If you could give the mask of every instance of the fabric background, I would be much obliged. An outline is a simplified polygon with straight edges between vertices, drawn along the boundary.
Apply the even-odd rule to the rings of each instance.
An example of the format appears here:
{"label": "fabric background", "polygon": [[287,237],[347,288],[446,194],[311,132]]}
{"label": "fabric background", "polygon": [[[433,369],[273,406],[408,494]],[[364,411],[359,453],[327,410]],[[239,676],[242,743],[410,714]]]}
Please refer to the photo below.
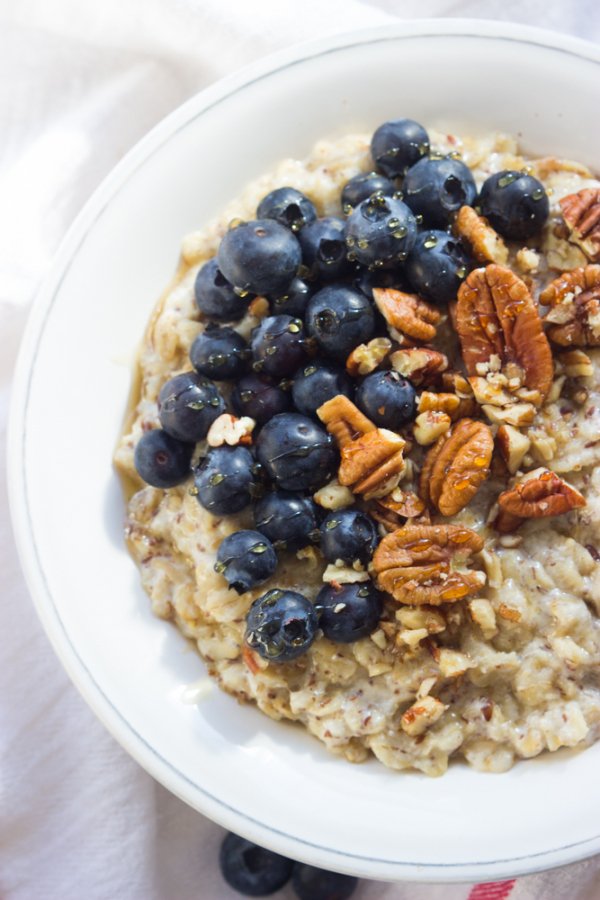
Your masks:
{"label": "fabric background", "polygon": [[[62,669],[38,623],[19,568],[7,510],[4,438],[13,365],[29,305],[69,224],[99,182],[130,147],[164,115],[198,90],[257,57],[312,36],[418,16],[466,16],[515,20],[600,40],[600,8],[595,0],[362,0],[101,0],[0,0],[0,337],[0,579],[0,897],[7,900],[226,900],[235,896],[221,881],[216,860],[223,831],[170,795],[125,754],[88,709]],[[518,879],[509,896],[518,900],[598,900],[600,857],[553,872]],[[464,900],[472,886],[390,885],[363,882],[356,900]]]}

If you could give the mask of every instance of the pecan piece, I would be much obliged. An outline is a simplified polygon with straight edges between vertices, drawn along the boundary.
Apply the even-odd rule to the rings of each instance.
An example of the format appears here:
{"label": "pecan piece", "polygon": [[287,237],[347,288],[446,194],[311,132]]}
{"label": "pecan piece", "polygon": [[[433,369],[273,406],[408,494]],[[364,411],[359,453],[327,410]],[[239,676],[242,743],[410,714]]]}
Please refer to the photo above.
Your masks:
{"label": "pecan piece", "polygon": [[459,209],[454,225],[457,235],[465,240],[471,247],[475,259],[481,263],[495,262],[501,265],[506,265],[508,258],[508,249],[503,240],[490,225],[487,219],[477,214],[474,209],[468,206],[464,206]]}
{"label": "pecan piece", "polygon": [[553,342],[561,346],[600,346],[600,265],[587,265],[562,274],[547,286],[540,296],[540,303],[551,307],[544,320],[550,326],[547,330],[548,335]]}
{"label": "pecan piece", "polygon": [[559,201],[564,220],[570,232],[569,239],[581,248],[589,259],[593,262],[600,262],[600,187],[583,189],[573,194],[564,197]]}
{"label": "pecan piece", "polygon": [[[521,386],[539,392],[540,402],[544,399],[551,387],[553,375],[552,355],[548,341],[543,331],[539,313],[527,287],[510,269],[494,264],[471,272],[459,289],[456,313],[456,325],[468,374],[472,377],[482,375],[482,367],[488,366],[493,356],[499,358],[501,374],[510,366],[515,371],[522,371]],[[508,381],[514,381],[516,376],[509,376]]]}
{"label": "pecan piece", "polygon": [[391,595],[399,602],[412,605],[451,603],[478,592],[485,581],[485,575],[481,572],[468,570],[465,565],[469,556],[483,548],[483,540],[472,530],[459,525],[407,525],[383,538],[374,554],[373,563],[377,586]]}
{"label": "pecan piece", "polygon": [[441,436],[433,447],[427,453],[420,476],[420,495],[425,502],[437,508],[442,515],[449,516],[454,515],[466,506],[489,475],[494,443],[490,428],[485,423],[469,419],[462,419],[447,432]]}
{"label": "pecan piece", "polygon": [[442,353],[429,347],[415,347],[397,350],[390,357],[390,362],[394,370],[411,381],[416,386],[433,383],[441,373],[448,369],[448,358]]}
{"label": "pecan piece", "polygon": [[374,430],[376,426],[344,395],[339,394],[320,406],[317,410],[317,415],[325,425],[328,431],[334,438],[340,448],[342,448],[362,435]]}
{"label": "pecan piece", "polygon": [[449,430],[452,421],[450,415],[440,410],[430,410],[416,415],[413,425],[413,435],[417,443],[424,447],[434,443],[438,438]]}
{"label": "pecan piece", "polygon": [[378,337],[373,339],[366,344],[361,344],[354,348],[348,357],[346,363],[346,368],[349,374],[353,376],[364,376],[376,370],[390,352],[393,343],[387,338]]}
{"label": "pecan piece", "polygon": [[391,532],[395,531],[403,525],[408,518],[415,518],[421,515],[426,507],[423,502],[413,491],[406,491],[396,488],[386,497],[374,500],[369,505],[368,511],[370,516],[385,527],[387,531]]}
{"label": "pecan piece", "polygon": [[350,442],[344,444],[341,448],[341,462],[338,473],[338,479],[341,485],[349,486],[354,493],[363,495],[365,499],[384,496],[397,486],[405,470],[405,462],[403,457],[404,439],[395,433],[385,429],[375,429]]}
{"label": "pecan piece", "polygon": [[390,288],[373,288],[373,296],[376,304],[389,326],[404,335],[414,340],[426,342],[433,340],[436,334],[436,327],[441,319],[441,314],[436,308],[430,305],[416,295],[406,293]]}
{"label": "pecan piece", "polygon": [[503,533],[513,531],[527,519],[561,515],[573,509],[581,508],[586,505],[585,498],[573,487],[548,468],[540,468],[531,472],[498,497],[500,512],[494,524],[495,529]]}

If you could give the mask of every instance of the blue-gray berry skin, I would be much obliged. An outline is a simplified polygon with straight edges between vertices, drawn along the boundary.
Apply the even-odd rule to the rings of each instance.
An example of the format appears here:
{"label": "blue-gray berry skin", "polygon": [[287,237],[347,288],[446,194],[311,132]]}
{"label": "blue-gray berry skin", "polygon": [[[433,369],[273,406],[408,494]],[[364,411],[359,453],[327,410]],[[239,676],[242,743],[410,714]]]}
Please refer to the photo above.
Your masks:
{"label": "blue-gray berry skin", "polygon": [[542,183],[531,175],[511,170],[504,170],[488,177],[482,187],[479,197],[479,204],[482,214],[503,237],[514,240],[525,240],[540,232],[549,215],[549,203],[548,196]]}
{"label": "blue-gray berry skin", "polygon": [[233,515],[246,507],[260,494],[260,482],[257,464],[249,450],[243,446],[229,447],[224,446],[210,450],[194,474],[195,492],[199,503],[210,512],[218,516]]}
{"label": "blue-gray berry skin", "polygon": [[262,425],[278,414],[288,411],[291,407],[291,396],[289,390],[285,390],[266,376],[250,373],[241,378],[236,385],[231,396],[231,400],[234,410],[238,416],[247,416],[253,418],[258,425]]}
{"label": "blue-gray berry skin", "polygon": [[314,337],[325,355],[332,359],[344,362],[351,351],[359,344],[368,342],[373,336],[375,331],[375,319],[373,305],[363,293],[347,285],[341,284],[333,284],[325,287],[316,293],[309,302],[305,318],[308,335]]}
{"label": "blue-gray berry skin", "polygon": [[451,156],[433,156],[423,158],[407,171],[403,184],[403,199],[416,216],[420,217],[424,226],[428,228],[446,228],[454,216],[463,205],[473,205],[477,194],[477,190],[473,176],[470,170],[462,161]]}
{"label": "blue-gray berry skin", "polygon": [[219,269],[216,256],[201,267],[195,279],[194,290],[196,304],[199,310],[206,319],[222,322],[237,321],[243,317],[247,311],[252,294],[241,296],[235,292],[233,287],[227,280]]}
{"label": "blue-gray berry skin", "polygon": [[248,291],[258,294],[276,295],[285,292],[296,274],[301,262],[301,251],[299,243],[292,231],[272,219],[261,219],[243,223],[229,230],[222,239],[217,255],[218,265],[224,276],[239,291]]}
{"label": "blue-gray berry skin", "polygon": [[226,410],[225,403],[215,384],[207,378],[194,371],[189,371],[173,377],[162,386],[158,400],[159,416],[162,427],[170,434],[179,440],[193,443],[204,439],[213,421]]}
{"label": "blue-gray berry skin", "polygon": [[265,472],[279,490],[315,492],[332,478],[338,464],[338,455],[330,435],[310,418],[294,413],[284,413],[274,417],[262,427],[256,442],[256,455]]}
{"label": "blue-gray berry skin", "polygon": [[271,541],[262,533],[252,530],[241,530],[225,537],[219,546],[217,554],[217,560],[214,567],[216,571],[224,577],[232,589],[241,594],[266,581],[274,573],[277,566],[277,556]]}
{"label": "blue-gray berry skin", "polygon": [[184,482],[191,474],[190,466],[194,445],[182,442],[174,438],[162,429],[156,429],[143,433],[138,441],[134,453],[134,464],[139,476],[147,483],[155,487],[164,489],[173,487]]}
{"label": "blue-gray berry skin", "polygon": [[371,144],[371,155],[378,169],[390,178],[403,176],[407,169],[429,153],[430,143],[428,134],[424,127],[414,120],[403,118],[386,122],[377,128],[372,137]]}
{"label": "blue-gray berry skin", "polygon": [[[282,888],[290,879],[294,865],[292,861],[231,832],[223,840],[220,851],[219,862],[222,876],[229,886],[243,896],[252,897],[261,897],[273,894]],[[198,897],[202,897],[202,890],[198,890]]]}
{"label": "blue-gray berry skin", "polygon": [[298,900],[348,900],[354,893],[359,882],[356,877],[324,870],[302,863],[296,862],[294,866],[292,881],[294,891]]}
{"label": "blue-gray berry skin", "polygon": [[255,527],[271,541],[277,550],[295,551],[318,539],[319,534],[317,517],[318,511],[315,503],[310,497],[286,491],[273,491],[268,493],[255,504],[254,511]]}
{"label": "blue-gray berry skin", "polygon": [[349,213],[364,200],[376,193],[391,197],[396,191],[395,185],[391,180],[380,174],[375,172],[360,173],[349,180],[343,187],[341,198],[344,212]]}
{"label": "blue-gray berry skin", "polygon": [[370,635],[377,627],[383,611],[383,596],[370,581],[335,586],[330,584],[323,587],[316,598],[315,605],[319,619],[319,624],[326,638],[339,643],[350,643]]}
{"label": "blue-gray berry skin", "polygon": [[332,281],[343,277],[350,269],[345,241],[345,221],[337,217],[326,217],[317,220],[303,228],[299,235],[299,240],[302,250],[303,263],[311,279],[325,281]]}
{"label": "blue-gray berry skin", "polygon": [[254,601],[247,615],[245,638],[249,646],[258,652],[260,656],[269,661],[282,663],[291,661],[306,653],[314,641],[318,627],[317,616],[312,602],[298,592],[287,590],[274,589],[269,591]]}
{"label": "blue-gray berry skin", "polygon": [[286,315],[277,315],[264,318],[258,326],[253,330],[251,340],[251,348],[253,359],[253,369],[277,380],[293,374],[307,357],[307,346],[303,322],[299,319]]}
{"label": "blue-gray berry skin", "polygon": [[211,322],[195,339],[190,350],[190,361],[199,374],[218,381],[236,380],[246,371],[249,354],[246,342],[242,336],[231,327],[217,325]]}
{"label": "blue-gray berry skin", "polygon": [[320,544],[323,555],[328,562],[335,563],[340,560],[347,565],[353,565],[357,560],[365,566],[370,562],[379,540],[377,528],[374,521],[365,513],[352,508],[332,511],[325,516],[320,527]]}
{"label": "blue-gray berry skin", "polygon": [[458,290],[472,267],[472,262],[462,243],[452,235],[445,231],[435,230],[427,230],[420,233],[417,237],[414,247],[405,264],[405,273],[414,291],[424,298],[438,305],[446,305],[456,298]]}
{"label": "blue-gray berry skin", "polygon": [[306,225],[316,220],[317,214],[315,207],[311,200],[299,191],[292,187],[282,187],[274,190],[267,194],[259,204],[256,215],[257,219],[274,219],[281,224],[295,232],[299,231]]}
{"label": "blue-gray berry skin", "polygon": [[416,221],[410,208],[398,198],[377,194],[362,201],[351,213],[346,224],[345,237],[350,259],[354,259],[363,265],[373,267],[385,267],[396,266],[404,262],[414,243],[417,232]]}
{"label": "blue-gray berry skin", "polygon": [[336,395],[342,394],[352,399],[354,392],[353,382],[342,367],[323,359],[315,359],[306,362],[295,374],[292,386],[292,397],[296,410],[305,415],[315,415],[318,408]]}
{"label": "blue-gray berry skin", "polygon": [[366,376],[356,392],[355,398],[357,406],[376,426],[393,430],[397,430],[414,419],[416,412],[416,392],[411,383],[394,371],[379,371]]}
{"label": "blue-gray berry skin", "polygon": [[285,314],[297,318],[304,319],[305,312],[310,298],[314,292],[314,287],[302,278],[297,277],[292,280],[286,292],[271,299],[271,309],[274,314]]}

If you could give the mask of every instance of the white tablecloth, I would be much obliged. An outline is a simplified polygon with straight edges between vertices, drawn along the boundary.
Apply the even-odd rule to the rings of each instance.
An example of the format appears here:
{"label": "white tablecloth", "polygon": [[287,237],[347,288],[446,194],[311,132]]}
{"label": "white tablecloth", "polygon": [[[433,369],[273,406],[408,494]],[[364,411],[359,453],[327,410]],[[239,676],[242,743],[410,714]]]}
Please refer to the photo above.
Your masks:
{"label": "white tablecloth", "polygon": [[[4,457],[4,438],[12,369],[30,301],[67,227],[97,184],[139,137],[180,102],[221,76],[270,51],[316,35],[414,16],[447,15],[513,19],[600,40],[600,14],[597,0],[521,0],[363,0],[100,0],[0,0],[0,356],[0,457]],[[222,830],[170,795],[125,754],[90,712],[63,671],[39,625],[21,575],[8,519],[4,459],[0,459],[0,798],[0,896],[5,900],[222,900],[236,896],[221,882],[216,858]],[[496,894],[520,900],[597,900],[600,858],[554,872],[523,878]],[[470,896],[484,900],[487,891],[464,886],[387,885],[364,882],[356,900],[463,900]]]}

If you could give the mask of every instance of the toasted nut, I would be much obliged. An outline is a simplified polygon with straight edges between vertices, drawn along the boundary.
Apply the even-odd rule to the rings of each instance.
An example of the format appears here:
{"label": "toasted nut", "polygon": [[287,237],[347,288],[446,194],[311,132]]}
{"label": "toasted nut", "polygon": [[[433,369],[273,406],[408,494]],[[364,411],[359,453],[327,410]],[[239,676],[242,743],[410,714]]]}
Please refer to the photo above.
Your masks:
{"label": "toasted nut", "polygon": [[493,262],[504,266],[508,261],[508,249],[503,240],[490,225],[487,219],[478,215],[470,206],[463,206],[459,211],[454,225],[456,233],[470,244],[475,259],[481,263]]}
{"label": "toasted nut", "polygon": [[317,410],[317,415],[325,425],[329,433],[333,435],[339,447],[342,448],[362,435],[374,430],[376,426],[344,395],[340,394],[320,406]]}
{"label": "toasted nut", "polygon": [[392,368],[404,377],[408,378],[414,385],[430,384],[434,382],[440,374],[448,368],[448,358],[442,353],[427,347],[413,347],[396,351],[389,357]]}
{"label": "toasted nut", "polygon": [[346,363],[346,368],[349,374],[353,376],[359,375],[363,376],[375,371],[384,360],[389,353],[392,347],[392,342],[387,338],[375,338],[366,344],[361,344],[354,348],[348,357]]}
{"label": "toasted nut", "polygon": [[591,377],[594,373],[594,368],[589,356],[583,350],[575,349],[558,354],[556,358],[557,366],[567,377]]}
{"label": "toasted nut", "polygon": [[370,580],[368,573],[364,570],[359,570],[352,567],[343,565],[339,566],[335,564],[329,564],[326,568],[321,579],[326,583],[341,584],[365,582]]}
{"label": "toasted nut", "polygon": [[571,510],[584,507],[586,502],[583,496],[574,488],[552,471],[545,468],[538,468],[527,475],[498,497],[500,513],[494,525],[497,530],[503,533],[514,531],[526,519],[561,515]]}
{"label": "toasted nut", "polygon": [[439,658],[438,663],[442,677],[451,678],[457,677],[476,665],[466,655],[460,652],[445,648],[440,648]]}
{"label": "toasted nut", "polygon": [[420,494],[426,503],[435,506],[443,516],[454,515],[466,506],[489,475],[493,448],[493,438],[490,428],[483,423],[468,419],[462,419],[450,431],[440,437],[436,444],[429,450],[424,462],[420,479]]}
{"label": "toasted nut", "polygon": [[553,174],[565,172],[577,174],[584,178],[590,179],[594,177],[592,172],[585,165],[572,161],[550,156],[536,159],[531,162],[531,167],[535,175],[538,179],[543,181]]}
{"label": "toasted nut", "polygon": [[478,592],[485,581],[485,574],[463,568],[471,553],[480,551],[483,547],[483,540],[473,531],[458,525],[407,525],[383,538],[375,552],[372,565],[378,587],[389,593],[399,602],[411,605],[427,604],[437,606],[443,603],[451,603]]}
{"label": "toasted nut", "polygon": [[535,250],[525,247],[524,247],[517,251],[515,260],[518,269],[525,274],[532,273],[534,274],[538,271],[540,262],[540,256]]}
{"label": "toasted nut", "polygon": [[362,494],[366,500],[385,496],[397,486],[405,468],[403,453],[405,442],[402,437],[386,429],[376,429],[349,443],[344,444],[341,449],[341,462],[338,473],[338,479],[341,484],[350,487],[355,494]]}
{"label": "toasted nut", "polygon": [[443,388],[447,391],[452,391],[461,399],[469,399],[473,397],[473,391],[468,379],[460,373],[455,371],[443,372],[441,379]]}
{"label": "toasted nut", "polygon": [[389,494],[383,498],[373,500],[369,506],[368,511],[371,517],[384,526],[390,532],[397,530],[409,518],[414,518],[421,515],[426,507],[423,502],[414,492],[401,490],[398,486]]}
{"label": "toasted nut", "polygon": [[535,460],[544,463],[548,463],[555,457],[557,450],[557,443],[554,437],[544,429],[532,427],[527,433],[531,443],[530,452]]}
{"label": "toasted nut", "polygon": [[232,446],[242,443],[243,444],[251,443],[251,434],[256,424],[255,420],[249,417],[236,418],[235,416],[228,414],[222,414],[213,421],[207,434],[207,442],[210,447],[219,447],[225,444]]}
{"label": "toasted nut", "polygon": [[429,391],[423,391],[418,399],[418,404],[417,408],[419,413],[434,411],[444,412],[451,416],[460,407],[460,398],[455,394],[442,392],[438,393]]}
{"label": "toasted nut", "polygon": [[553,342],[561,346],[600,346],[600,265],[589,265],[564,273],[548,285],[540,296],[540,303],[552,307],[543,321],[550,326],[547,334]]}
{"label": "toasted nut", "polygon": [[446,621],[442,612],[432,607],[425,606],[415,607],[403,606],[397,610],[395,616],[397,621],[406,629],[425,629],[428,634],[437,634],[443,632],[446,628]]}
{"label": "toasted nut", "polygon": [[576,193],[564,197],[559,201],[564,220],[570,232],[570,240],[581,248],[589,259],[594,262],[600,261],[600,187],[582,189]]}
{"label": "toasted nut", "polygon": [[421,699],[429,695],[430,692],[438,679],[435,677],[430,677],[423,680],[417,690],[416,695],[417,700]]}
{"label": "toasted nut", "polygon": [[422,446],[427,446],[435,442],[440,436],[448,431],[451,425],[451,419],[449,415],[440,411],[430,411],[420,413],[415,419],[413,427],[413,435],[418,444]]}
{"label": "toasted nut", "polygon": [[489,639],[494,636],[497,632],[496,618],[494,609],[489,600],[481,598],[469,600],[468,606],[471,616],[474,622],[481,628],[484,638]]}
{"label": "toasted nut", "polygon": [[439,699],[429,696],[425,696],[407,709],[401,717],[401,726],[405,733],[412,737],[416,737],[422,734],[432,725],[440,719],[447,707]]}
{"label": "toasted nut", "polygon": [[347,507],[353,505],[354,501],[354,496],[348,487],[340,485],[336,478],[320,489],[313,495],[313,499],[317,504],[326,509],[334,510]]}
{"label": "toasted nut", "polygon": [[483,411],[491,423],[499,425],[506,424],[516,427],[521,427],[529,425],[533,422],[535,415],[535,406],[530,403],[515,403],[514,405],[501,408],[487,404],[482,406]]}
{"label": "toasted nut", "polygon": [[436,326],[442,318],[438,310],[421,299],[416,295],[408,294],[397,290],[386,288],[373,288],[373,296],[376,304],[389,326],[412,339],[425,342],[432,340],[436,334]]}
{"label": "toasted nut", "polygon": [[465,365],[470,376],[481,375],[477,364],[489,365],[494,356],[499,357],[501,373],[505,371],[510,363],[516,364],[523,375],[522,386],[539,392],[541,402],[549,391],[553,376],[553,366],[551,350],[542,328],[540,316],[527,287],[510,269],[494,264],[471,272],[459,289],[457,308],[457,327]]}
{"label": "toasted nut", "polygon": [[498,615],[502,618],[514,622],[519,622],[521,618],[521,614],[520,611],[501,602],[498,607]]}
{"label": "toasted nut", "polygon": [[529,450],[531,442],[529,438],[514,427],[503,423],[498,430],[496,437],[497,445],[510,473],[514,475],[520,467],[526,454]]}

